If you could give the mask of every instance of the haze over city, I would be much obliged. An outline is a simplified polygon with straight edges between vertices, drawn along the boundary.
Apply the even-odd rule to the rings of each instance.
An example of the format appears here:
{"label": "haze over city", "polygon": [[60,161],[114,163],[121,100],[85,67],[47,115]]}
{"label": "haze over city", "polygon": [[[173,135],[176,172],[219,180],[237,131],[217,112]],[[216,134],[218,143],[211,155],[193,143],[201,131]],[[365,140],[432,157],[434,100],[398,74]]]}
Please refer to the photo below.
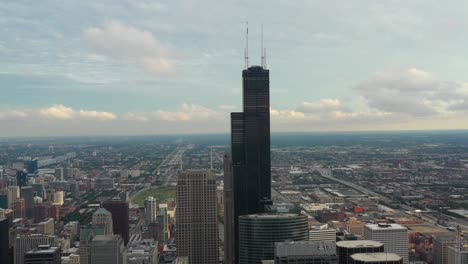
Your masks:
{"label": "haze over city", "polygon": [[238,69],[243,67],[243,51],[245,39],[245,22],[249,20],[250,60],[252,65],[260,64],[260,24],[264,25],[264,40],[267,51],[267,63],[271,71],[271,106],[272,132],[284,132],[467,129],[468,96],[465,70],[468,64],[464,57],[467,36],[465,15],[468,5],[465,1],[455,1],[442,5],[437,1],[361,1],[357,2],[325,1],[187,1],[166,2],[144,1],[43,1],[39,7],[26,1],[9,1],[0,5],[0,118],[5,125],[0,136],[46,136],[223,133],[229,132],[228,112],[241,109]]}

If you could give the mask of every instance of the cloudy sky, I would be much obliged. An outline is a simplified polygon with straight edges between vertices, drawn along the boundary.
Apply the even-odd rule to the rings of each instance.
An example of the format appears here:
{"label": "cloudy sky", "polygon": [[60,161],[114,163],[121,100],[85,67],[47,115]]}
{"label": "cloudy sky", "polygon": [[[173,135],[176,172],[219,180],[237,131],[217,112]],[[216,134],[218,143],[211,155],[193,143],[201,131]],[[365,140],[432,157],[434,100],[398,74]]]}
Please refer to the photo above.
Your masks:
{"label": "cloudy sky", "polygon": [[260,63],[260,24],[264,24],[264,36],[271,81],[272,132],[297,131],[410,130],[421,129],[468,129],[468,30],[468,2],[461,0],[366,0],[352,1],[330,0],[260,0],[256,1],[182,0],[160,1],[154,0],[44,1],[32,5],[30,1],[2,1],[0,11],[0,136],[94,135],[192,133],[216,133],[229,131],[229,112],[241,110],[241,71],[244,66],[243,57],[245,21],[249,21],[251,63]]}

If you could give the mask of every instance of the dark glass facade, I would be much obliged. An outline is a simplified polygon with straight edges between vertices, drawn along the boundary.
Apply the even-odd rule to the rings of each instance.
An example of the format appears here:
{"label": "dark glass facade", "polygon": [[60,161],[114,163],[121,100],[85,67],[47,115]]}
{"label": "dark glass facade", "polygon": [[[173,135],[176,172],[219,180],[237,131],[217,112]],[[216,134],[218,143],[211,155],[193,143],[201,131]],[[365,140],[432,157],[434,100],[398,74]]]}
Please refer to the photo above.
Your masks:
{"label": "dark glass facade", "polygon": [[380,242],[367,240],[354,240],[352,241],[341,241],[336,243],[336,246],[339,259],[339,264],[350,264],[354,261],[351,259],[351,255],[359,253],[375,253],[384,252],[384,244]]}
{"label": "dark glass facade", "polygon": [[239,254],[238,263],[243,264],[250,264],[261,263],[262,260],[274,260],[275,242],[292,241],[302,241],[308,239],[308,220],[305,215],[287,214],[256,214],[254,215],[244,215],[239,217]]}
{"label": "dark glass facade", "polygon": [[0,220],[0,263],[10,263],[9,258],[10,253],[9,250],[9,223],[7,218]]}
{"label": "dark glass facade", "polygon": [[[265,213],[265,205],[271,205],[271,173],[270,140],[269,85],[269,70],[259,66],[252,66],[242,72],[243,82],[243,112],[235,113],[231,113],[231,137],[233,198],[234,238],[226,237],[226,240],[234,241],[234,248],[235,256],[239,255],[238,242],[238,217],[242,215]],[[239,262],[234,259],[234,263]]]}
{"label": "dark glass facade", "polygon": [[104,202],[102,206],[112,214],[113,230],[114,235],[120,235],[124,241],[125,245],[127,245],[129,238],[129,206],[127,202],[119,200],[112,200]]}

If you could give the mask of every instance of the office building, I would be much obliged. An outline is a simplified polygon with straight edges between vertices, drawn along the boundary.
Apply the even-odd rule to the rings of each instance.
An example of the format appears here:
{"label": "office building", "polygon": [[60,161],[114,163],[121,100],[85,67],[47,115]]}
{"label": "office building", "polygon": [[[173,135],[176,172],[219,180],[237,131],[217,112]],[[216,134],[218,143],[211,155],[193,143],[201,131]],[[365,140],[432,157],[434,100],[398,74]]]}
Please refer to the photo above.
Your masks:
{"label": "office building", "polygon": [[10,263],[9,240],[9,221],[6,217],[5,219],[0,219],[0,263]]}
{"label": "office building", "polygon": [[364,235],[365,239],[368,240],[378,241],[384,244],[384,252],[389,253],[394,253],[399,255],[402,259],[404,264],[408,264],[408,232],[407,228],[397,224],[380,223],[378,224],[365,224]]}
{"label": "office building", "polygon": [[110,200],[103,203],[102,206],[112,214],[113,226],[113,233],[116,235],[121,235],[124,241],[125,245],[127,245],[129,238],[129,209],[128,202],[123,201],[119,200]]}
{"label": "office building", "polygon": [[19,187],[17,186],[9,186],[7,187],[8,205],[9,203],[8,207],[9,209],[13,209],[14,203],[15,200],[19,198],[20,198],[20,194]]}
{"label": "office building", "polygon": [[360,221],[354,220],[349,220],[346,224],[346,230],[350,233],[359,236],[363,236],[364,234],[364,223]]}
{"label": "office building", "polygon": [[38,223],[37,228],[38,226],[38,231],[40,234],[47,235],[53,235],[54,233],[54,219],[52,218],[50,218],[42,222]]}
{"label": "office building", "polygon": [[325,241],[321,242],[317,241],[294,241],[290,242],[275,242],[275,264],[338,264],[338,258],[336,254],[336,247],[334,241]]}
{"label": "office building", "polygon": [[156,222],[157,212],[157,207],[156,200],[153,196],[149,196],[145,199],[144,204],[145,209],[146,221],[147,225],[151,224],[149,223],[154,223]]}
{"label": "office building", "polygon": [[159,204],[159,209],[158,216],[162,231],[161,234],[161,239],[158,241],[164,242],[168,240],[169,238],[169,226],[168,228],[169,223],[168,210],[168,205],[166,204]]}
{"label": "office building", "polygon": [[233,199],[233,180],[232,161],[230,153],[226,153],[224,156],[224,237],[225,235],[224,244],[224,255],[226,264],[234,264],[234,219],[233,212],[234,208]]}
{"label": "office building", "polygon": [[38,170],[38,159],[33,159],[31,160],[26,162],[26,168],[28,173],[31,174],[37,174]]}
{"label": "office building", "polygon": [[31,186],[36,197],[37,196],[43,198],[45,198],[45,187],[43,183],[33,183],[35,184],[31,184]]}
{"label": "office building", "polygon": [[33,214],[34,223],[38,223],[42,221],[48,216],[47,212],[47,208],[43,203],[39,203],[34,205]]}
{"label": "office building", "polygon": [[112,215],[110,212],[103,208],[99,208],[93,213],[92,218],[92,223],[94,227],[101,227],[104,231],[104,235],[113,235],[113,222]]}
{"label": "office building", "polygon": [[28,185],[28,181],[27,176],[28,175],[26,171],[20,170],[21,171],[17,171],[16,176],[17,186],[22,187]]}
{"label": "office building", "polygon": [[9,205],[8,196],[7,194],[0,194],[0,208],[6,209],[10,207],[7,206]]}
{"label": "office building", "polygon": [[104,229],[101,227],[94,227],[91,225],[87,226],[82,226],[80,229],[80,241],[79,248],[80,264],[90,264],[91,262],[91,247],[92,241],[96,235],[104,235]]}
{"label": "office building", "polygon": [[122,239],[120,235],[98,235],[93,238],[91,245],[91,264],[127,264],[127,255],[126,248]]}
{"label": "office building", "polygon": [[393,253],[359,253],[351,255],[352,264],[402,264],[403,262],[402,258],[398,255]]}
{"label": "office building", "polygon": [[57,237],[53,236],[48,236],[40,234],[32,234],[34,235],[23,236],[15,238],[13,247],[14,253],[14,264],[24,264],[24,255],[31,250],[35,249],[41,245],[58,246]]}
{"label": "office building", "polygon": [[61,264],[61,252],[62,252],[60,247],[52,247],[48,245],[39,245],[38,248],[27,252],[24,256],[24,264]]}
{"label": "office building", "polygon": [[62,264],[82,264],[80,260],[80,255],[72,254],[68,255],[70,256],[61,256]]}
{"label": "office building", "polygon": [[243,215],[258,214],[266,212],[265,207],[271,205],[271,166],[270,143],[270,113],[269,90],[269,70],[263,66],[255,66],[249,67],[242,71],[243,85],[243,112],[231,113],[231,147],[233,182],[233,189],[234,211],[233,209],[234,227],[233,238],[227,237],[224,239],[234,241],[234,247],[235,263],[239,253],[238,230],[238,217]]}
{"label": "office building", "polygon": [[451,264],[463,264],[468,263],[468,248],[465,246],[460,247],[456,245],[452,245],[454,246],[449,246],[447,247],[448,259],[448,263]]}
{"label": "office building", "polygon": [[259,263],[263,260],[270,260],[274,259],[275,242],[294,241],[303,241],[308,239],[308,220],[305,215],[291,214],[256,214],[252,215],[243,215],[239,217],[239,264],[246,264]]}
{"label": "office building", "polygon": [[58,191],[54,193],[54,204],[56,205],[60,205],[61,207],[64,203],[64,192],[62,191]]}
{"label": "office building", "polygon": [[351,264],[352,261],[350,256],[354,254],[361,253],[379,253],[384,252],[384,244],[380,242],[376,241],[366,240],[351,240],[349,241],[340,241],[336,243],[336,247],[339,260],[339,264]]}
{"label": "office building", "polygon": [[179,173],[177,180],[177,205],[176,212],[177,216],[176,227],[176,242],[178,251],[178,255],[188,257],[190,264],[217,264],[219,260],[219,251],[218,247],[219,233],[217,221],[216,193],[217,189],[216,182],[216,176],[213,171],[191,170]]}
{"label": "office building", "polygon": [[55,168],[55,174],[54,172],[55,180],[58,181],[64,181],[64,175],[63,168],[59,167],[61,168]]}
{"label": "office building", "polygon": [[455,235],[445,235],[440,236],[437,236],[433,241],[433,264],[449,264],[448,259],[448,247],[451,246],[455,246],[457,242],[456,239]]}
{"label": "office building", "polygon": [[33,218],[34,198],[34,194],[33,190],[31,186],[22,186],[20,190],[20,195],[24,200],[25,205],[26,217],[31,219]]}
{"label": "office building", "polygon": [[19,198],[15,200],[14,205],[14,217],[17,218],[25,218],[26,216],[25,200],[23,198]]}
{"label": "office building", "polygon": [[314,228],[309,231],[309,240],[312,241],[336,241],[336,229],[328,228],[327,224],[323,226],[318,226]]}

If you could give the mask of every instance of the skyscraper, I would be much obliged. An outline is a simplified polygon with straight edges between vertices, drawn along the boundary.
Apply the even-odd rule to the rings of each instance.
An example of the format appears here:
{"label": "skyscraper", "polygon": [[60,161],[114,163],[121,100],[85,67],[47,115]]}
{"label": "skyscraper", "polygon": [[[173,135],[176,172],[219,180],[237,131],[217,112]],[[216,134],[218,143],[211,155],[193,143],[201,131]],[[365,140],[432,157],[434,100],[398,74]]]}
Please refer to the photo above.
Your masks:
{"label": "skyscraper", "polygon": [[126,248],[121,237],[117,235],[96,235],[92,241],[91,252],[91,264],[127,264],[127,253]]}
{"label": "skyscraper", "polygon": [[93,226],[99,228],[99,227],[103,228],[104,232],[104,235],[112,235],[113,233],[113,223],[112,216],[110,212],[103,208],[99,208],[93,213],[92,218],[92,222]]}
{"label": "skyscraper", "polygon": [[61,253],[62,251],[60,247],[51,247],[48,245],[41,245],[37,248],[27,252],[24,257],[24,263],[27,264],[61,264]]}
{"label": "skyscraper", "polygon": [[225,237],[225,240],[230,240],[234,242],[235,262],[238,255],[238,217],[243,215],[264,213],[266,205],[271,205],[271,171],[270,142],[270,115],[269,92],[269,70],[264,68],[264,66],[252,66],[242,71],[243,83],[243,112],[231,113],[231,145],[233,176],[233,193],[234,207],[233,211],[234,225],[234,238]]}
{"label": "skyscraper", "polygon": [[365,240],[354,240],[352,241],[340,241],[336,243],[336,246],[339,259],[339,264],[349,264],[353,263],[350,256],[354,254],[361,253],[375,253],[384,252],[384,247],[383,243],[375,241]]}
{"label": "skyscraper", "polygon": [[216,191],[217,190],[215,173],[211,171],[192,170],[179,173],[177,181],[177,205],[176,238],[176,242],[178,249],[178,256],[183,257],[188,257],[190,264],[217,264],[219,260],[219,252],[218,245],[219,233],[217,222]]}
{"label": "skyscraper", "polygon": [[17,186],[8,186],[7,194],[8,196],[9,209],[13,209],[14,201],[19,198],[20,198],[20,194],[19,187]]}
{"label": "skyscraper", "polygon": [[25,201],[23,198],[20,198],[16,199],[13,206],[14,208],[14,217],[17,218],[25,218],[26,216]]}
{"label": "skyscraper", "polygon": [[110,200],[103,203],[103,207],[107,210],[112,213],[113,227],[113,233],[117,235],[121,235],[124,241],[125,245],[127,245],[129,238],[129,207],[127,202],[119,200]]}
{"label": "skyscraper", "polygon": [[16,176],[17,184],[20,188],[27,185],[28,183],[27,175],[28,175],[26,171],[19,171],[21,170],[17,171]]}
{"label": "skyscraper", "polygon": [[270,260],[274,259],[275,242],[292,241],[305,241],[308,237],[308,220],[305,215],[291,214],[255,214],[251,215],[243,215],[239,217],[239,256],[237,264],[254,264],[261,263],[262,260]]}
{"label": "skyscraper", "polygon": [[397,224],[378,223],[380,224],[365,224],[364,235],[365,239],[370,240],[378,241],[384,244],[384,252],[389,253],[394,253],[399,255],[402,259],[404,264],[408,264],[409,257],[408,254],[408,232],[407,228]]}
{"label": "skyscraper", "polygon": [[150,196],[146,198],[144,202],[146,219],[146,223],[149,225],[151,223],[156,223],[157,211],[156,199],[152,196]]}
{"label": "skyscraper", "polygon": [[15,238],[14,245],[14,264],[24,264],[24,257],[25,253],[36,248],[40,245],[58,246],[57,237],[53,236],[49,236],[40,234],[34,234],[32,235],[19,237]]}
{"label": "skyscraper", "polygon": [[33,190],[31,186],[22,186],[20,190],[20,194],[21,198],[23,198],[25,203],[26,215],[27,218],[33,218],[34,198],[34,194]]}
{"label": "skyscraper", "polygon": [[8,207],[9,202],[8,199],[8,195],[6,194],[0,194],[0,208],[7,209]]}
{"label": "skyscraper", "polygon": [[441,235],[443,236],[438,236],[434,239],[433,244],[433,250],[434,256],[433,263],[436,264],[449,264],[448,259],[448,247],[450,246],[454,246],[457,244],[456,237],[453,235]]}
{"label": "skyscraper", "polygon": [[298,263],[306,264],[304,263],[317,264],[338,264],[338,258],[336,254],[336,247],[334,241],[289,241],[285,242],[275,242],[275,264],[282,264]]}
{"label": "skyscraper", "polygon": [[6,217],[5,219],[0,219],[0,263],[10,263],[9,258],[9,221]]}
{"label": "skyscraper", "polygon": [[225,264],[233,264],[234,258],[234,221],[233,210],[234,206],[233,201],[233,182],[232,163],[231,156],[228,152],[224,156],[224,219],[224,233],[225,237],[224,244],[224,248]]}

